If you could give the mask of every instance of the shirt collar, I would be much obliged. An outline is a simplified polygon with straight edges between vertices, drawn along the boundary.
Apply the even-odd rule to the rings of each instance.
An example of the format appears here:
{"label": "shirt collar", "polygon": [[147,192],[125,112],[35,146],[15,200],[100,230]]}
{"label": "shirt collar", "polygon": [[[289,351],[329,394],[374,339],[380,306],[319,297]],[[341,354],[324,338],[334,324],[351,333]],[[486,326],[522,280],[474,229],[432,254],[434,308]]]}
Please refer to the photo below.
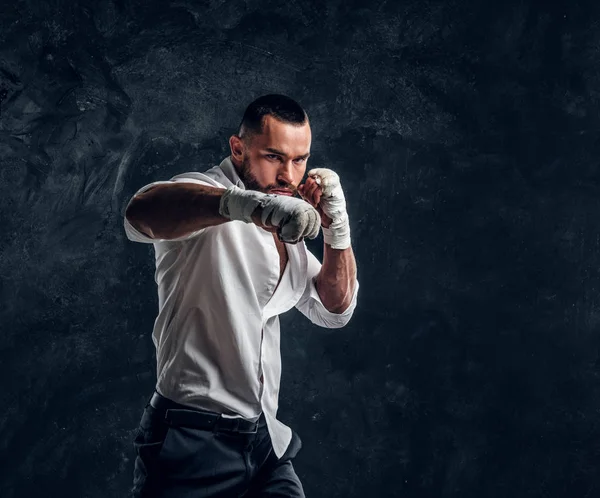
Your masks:
{"label": "shirt collar", "polygon": [[223,172],[228,180],[234,185],[242,189],[245,189],[244,183],[243,183],[238,174],[234,164],[232,162],[230,156],[226,157],[219,165],[219,167]]}

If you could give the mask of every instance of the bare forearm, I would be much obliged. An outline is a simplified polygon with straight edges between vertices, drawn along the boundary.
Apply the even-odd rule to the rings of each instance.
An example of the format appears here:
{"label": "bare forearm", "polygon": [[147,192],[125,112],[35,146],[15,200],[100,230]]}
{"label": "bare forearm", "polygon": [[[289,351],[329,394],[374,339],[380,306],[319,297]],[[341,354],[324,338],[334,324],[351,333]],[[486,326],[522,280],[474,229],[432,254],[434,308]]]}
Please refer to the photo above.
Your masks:
{"label": "bare forearm", "polygon": [[354,290],[356,279],[356,263],[351,246],[345,250],[333,249],[328,244],[324,244],[324,255],[321,270],[316,279],[316,287],[322,302],[326,309],[333,313],[342,313],[350,306]]}
{"label": "bare forearm", "polygon": [[171,184],[161,184],[133,198],[124,214],[132,225],[153,238],[162,239],[177,238],[207,227],[225,223],[228,219],[219,214],[219,205],[223,189],[185,182],[179,182]]}

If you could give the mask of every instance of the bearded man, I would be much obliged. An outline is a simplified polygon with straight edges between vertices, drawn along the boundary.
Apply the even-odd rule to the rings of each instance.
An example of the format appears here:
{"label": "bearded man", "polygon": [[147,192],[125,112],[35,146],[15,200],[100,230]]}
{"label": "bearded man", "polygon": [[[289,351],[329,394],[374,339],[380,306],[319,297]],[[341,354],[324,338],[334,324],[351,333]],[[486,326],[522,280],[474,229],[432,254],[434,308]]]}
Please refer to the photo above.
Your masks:
{"label": "bearded man", "polygon": [[[136,454],[132,492],[135,497],[195,498],[214,497],[304,497],[303,488],[291,462],[302,445],[297,434],[277,419],[281,371],[279,315],[295,307],[315,325],[336,329],[347,325],[356,307],[358,284],[345,199],[338,175],[326,167],[310,170],[303,184],[312,141],[308,116],[299,104],[287,96],[272,94],[260,97],[247,107],[237,134],[229,138],[230,156],[208,171],[182,173],[166,181],[156,181],[139,189],[126,206],[124,225],[129,240],[154,244],[159,307],[152,336],[156,348],[157,380],[155,389],[144,410],[134,444]],[[324,241],[323,264],[306,248],[304,238],[314,239],[322,228]]]}

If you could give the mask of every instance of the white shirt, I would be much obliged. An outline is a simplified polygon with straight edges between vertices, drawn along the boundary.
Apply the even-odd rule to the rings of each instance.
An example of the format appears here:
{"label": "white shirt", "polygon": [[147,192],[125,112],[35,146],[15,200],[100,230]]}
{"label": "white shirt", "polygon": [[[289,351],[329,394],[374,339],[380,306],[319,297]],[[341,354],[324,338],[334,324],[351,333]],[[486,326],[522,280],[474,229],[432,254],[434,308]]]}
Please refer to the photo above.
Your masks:
{"label": "white shirt", "polygon": [[[154,244],[159,308],[152,335],[157,357],[157,391],[164,396],[181,404],[254,420],[264,412],[275,453],[279,457],[284,453],[291,439],[291,429],[276,419],[281,371],[279,314],[295,307],[317,325],[329,328],[343,327],[350,319],[356,305],[358,281],[350,307],[341,314],[330,313],[322,304],[313,281],[322,266],[304,243],[286,244],[289,260],[276,290],[280,274],[279,255],[272,234],[251,223],[233,221],[203,229],[175,239],[153,239],[136,230],[125,217],[124,226],[128,240]],[[233,184],[245,188],[230,159],[226,158],[220,164],[203,173],[190,172],[177,175],[170,180],[153,182],[139,189],[136,195],[155,185],[176,182],[192,182],[226,189]]]}

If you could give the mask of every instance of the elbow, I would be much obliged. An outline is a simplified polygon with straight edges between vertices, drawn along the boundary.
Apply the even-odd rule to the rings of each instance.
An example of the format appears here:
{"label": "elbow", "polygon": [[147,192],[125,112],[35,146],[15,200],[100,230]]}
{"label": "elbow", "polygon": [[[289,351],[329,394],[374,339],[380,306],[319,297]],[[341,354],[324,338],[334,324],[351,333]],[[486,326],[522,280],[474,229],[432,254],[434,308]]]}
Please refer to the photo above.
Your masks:
{"label": "elbow", "polygon": [[126,208],[125,213],[125,217],[130,224],[137,230],[148,237],[155,238],[155,235],[149,226],[144,222],[143,218],[142,209],[143,207],[140,198],[134,196],[131,200]]}
{"label": "elbow", "polygon": [[347,285],[341,285],[337,280],[333,282],[323,282],[321,279],[317,278],[315,284],[322,303],[326,310],[333,314],[343,314],[351,305],[353,301],[354,291],[354,283],[350,283]]}
{"label": "elbow", "polygon": [[311,322],[321,327],[329,329],[339,329],[345,327],[350,321],[354,313],[355,307],[352,302],[348,305],[343,307],[328,309],[321,303],[315,305],[311,311],[310,315]]}
{"label": "elbow", "polygon": [[352,302],[351,295],[350,297],[346,299],[342,302],[338,304],[339,303],[333,303],[332,305],[326,306],[325,306],[327,310],[328,311],[333,314],[338,314],[340,315],[344,313],[350,306]]}
{"label": "elbow", "polygon": [[126,208],[125,213],[125,218],[128,220],[130,224],[137,228],[139,224],[140,206],[139,198],[133,197],[129,202]]}
{"label": "elbow", "polygon": [[137,212],[137,203],[135,197],[129,201],[129,202],[126,208],[125,213],[125,218],[133,225],[134,225]]}

